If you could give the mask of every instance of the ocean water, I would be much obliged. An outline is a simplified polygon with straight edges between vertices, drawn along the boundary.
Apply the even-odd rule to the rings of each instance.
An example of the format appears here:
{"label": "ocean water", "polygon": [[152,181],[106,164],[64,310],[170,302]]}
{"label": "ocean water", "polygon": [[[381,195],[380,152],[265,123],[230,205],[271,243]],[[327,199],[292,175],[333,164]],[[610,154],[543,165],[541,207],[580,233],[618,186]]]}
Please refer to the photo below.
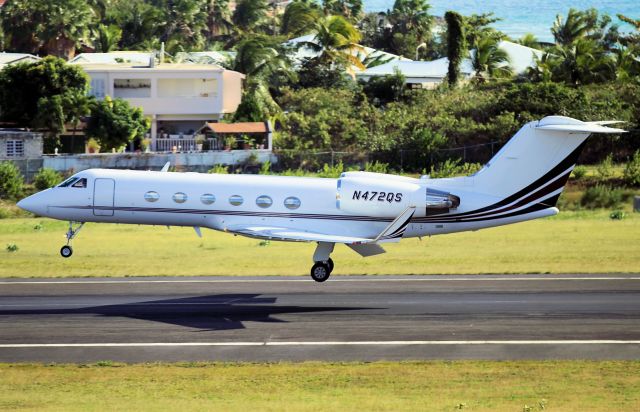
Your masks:
{"label": "ocean water", "polygon": [[[491,1],[471,0],[431,0],[431,14],[442,17],[447,10],[456,11],[464,15],[487,13],[492,12],[502,20],[493,25],[515,39],[526,33],[533,33],[542,41],[552,41],[553,39],[550,29],[554,22],[557,14],[566,15],[571,7],[581,10],[591,8],[595,8],[602,13],[607,13],[613,18],[614,22],[619,22],[621,31],[631,31],[630,26],[619,21],[615,16],[619,13],[636,19],[640,18],[640,0],[576,0],[572,1],[562,0],[495,0]],[[385,11],[393,7],[394,0],[363,0],[366,12],[372,12]]]}

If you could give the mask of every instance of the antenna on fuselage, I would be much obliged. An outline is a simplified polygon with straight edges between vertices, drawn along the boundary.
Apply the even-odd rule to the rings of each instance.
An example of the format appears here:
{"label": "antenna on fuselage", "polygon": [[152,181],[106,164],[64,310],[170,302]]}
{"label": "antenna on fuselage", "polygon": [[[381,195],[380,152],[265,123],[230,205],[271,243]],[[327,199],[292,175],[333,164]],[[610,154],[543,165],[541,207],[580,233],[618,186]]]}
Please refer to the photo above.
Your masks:
{"label": "antenna on fuselage", "polygon": [[169,171],[170,163],[171,162],[167,162],[162,168],[160,171],[161,172],[167,172]]}

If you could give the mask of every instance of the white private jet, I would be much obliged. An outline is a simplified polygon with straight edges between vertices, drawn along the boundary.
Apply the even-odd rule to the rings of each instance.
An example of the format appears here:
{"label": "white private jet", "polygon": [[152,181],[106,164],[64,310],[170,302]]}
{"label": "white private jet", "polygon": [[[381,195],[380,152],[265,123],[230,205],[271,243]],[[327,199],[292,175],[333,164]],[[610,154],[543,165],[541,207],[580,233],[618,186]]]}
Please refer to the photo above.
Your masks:
{"label": "white private jet", "polygon": [[330,256],[336,243],[343,243],[364,257],[384,253],[383,244],[407,238],[474,230],[520,222],[558,214],[556,203],[589,135],[593,133],[621,133],[625,131],[605,126],[614,122],[584,122],[562,116],[551,116],[527,124],[479,171],[472,176],[436,179],[425,176],[419,178],[364,172],[345,172],[338,179],[249,175],[231,175],[167,172],[168,164],[160,172],[100,169],[90,169],[77,173],[56,187],[42,191],[20,201],[17,206],[38,215],[69,221],[67,244],[60,249],[64,258],[72,256],[71,242],[86,222],[103,222],[194,227],[198,236],[202,227],[260,239],[307,242],[317,242],[310,277],[321,283],[329,278],[334,266]]}

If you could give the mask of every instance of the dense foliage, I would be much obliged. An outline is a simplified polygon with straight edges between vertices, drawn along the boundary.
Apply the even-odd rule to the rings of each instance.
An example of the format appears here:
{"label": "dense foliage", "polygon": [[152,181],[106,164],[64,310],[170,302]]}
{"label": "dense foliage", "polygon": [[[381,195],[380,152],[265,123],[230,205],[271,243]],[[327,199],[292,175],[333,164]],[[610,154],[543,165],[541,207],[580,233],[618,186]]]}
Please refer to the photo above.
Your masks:
{"label": "dense foliage", "polygon": [[[616,162],[628,159],[639,148],[640,100],[640,21],[622,15],[613,18],[593,10],[570,10],[556,19],[552,26],[554,44],[541,44],[530,34],[517,41],[544,52],[533,67],[516,78],[499,43],[508,37],[491,26],[497,19],[491,14],[464,16],[449,11],[443,20],[431,16],[429,0],[396,0],[389,11],[365,15],[361,0],[292,0],[281,14],[273,11],[266,0],[238,0],[231,12],[229,0],[62,0],[7,0],[0,12],[5,50],[68,57],[81,50],[158,50],[164,42],[169,60],[179,51],[220,50],[235,51],[235,57],[226,67],[246,74],[242,103],[230,120],[243,121],[273,120],[277,126],[276,145],[287,166],[317,168],[339,162],[334,153],[351,152],[351,162],[379,161],[397,169],[419,171],[449,162],[485,162],[523,123],[556,113],[586,120],[616,119],[626,121],[630,134],[592,139],[581,161],[597,162],[612,151]],[[34,64],[10,66],[0,73],[0,111],[3,121],[47,130],[54,136],[62,132],[66,124],[77,124],[91,113],[87,131],[107,150],[120,147],[145,132],[146,123],[141,113],[114,99],[96,103],[86,97],[87,77],[79,70],[51,57]],[[358,83],[353,79],[356,71],[388,62],[388,56],[367,56],[365,45],[412,59],[450,58],[449,83],[434,90],[409,90],[401,73]],[[467,58],[473,70],[470,80],[461,76],[458,67]],[[636,31],[622,34],[616,22],[626,22]],[[294,45],[285,41],[303,35],[311,35]],[[295,50],[305,46],[304,58],[294,59]],[[309,152],[327,152],[331,157],[316,155]]]}
{"label": "dense foliage", "polygon": [[107,150],[116,149],[120,149],[135,139],[144,137],[149,127],[149,121],[143,114],[141,108],[131,108],[128,102],[122,99],[112,99],[107,96],[104,100],[93,103],[91,115],[85,131],[86,135],[96,139],[100,143],[100,147]]}

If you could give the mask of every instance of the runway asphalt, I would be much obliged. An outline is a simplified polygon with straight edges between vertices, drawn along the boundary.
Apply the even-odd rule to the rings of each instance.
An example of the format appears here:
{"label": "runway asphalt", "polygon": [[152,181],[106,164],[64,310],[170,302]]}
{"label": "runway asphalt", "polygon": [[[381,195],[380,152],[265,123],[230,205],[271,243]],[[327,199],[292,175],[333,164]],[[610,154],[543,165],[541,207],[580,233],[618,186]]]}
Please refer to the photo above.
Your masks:
{"label": "runway asphalt", "polygon": [[640,359],[640,274],[623,275],[367,276],[356,277],[336,276],[321,285],[307,278],[281,277],[245,278],[231,277],[163,278],[10,279],[0,280],[0,362],[90,362],[108,360],[131,362],[212,360],[225,361],[249,361],[471,359]]}

